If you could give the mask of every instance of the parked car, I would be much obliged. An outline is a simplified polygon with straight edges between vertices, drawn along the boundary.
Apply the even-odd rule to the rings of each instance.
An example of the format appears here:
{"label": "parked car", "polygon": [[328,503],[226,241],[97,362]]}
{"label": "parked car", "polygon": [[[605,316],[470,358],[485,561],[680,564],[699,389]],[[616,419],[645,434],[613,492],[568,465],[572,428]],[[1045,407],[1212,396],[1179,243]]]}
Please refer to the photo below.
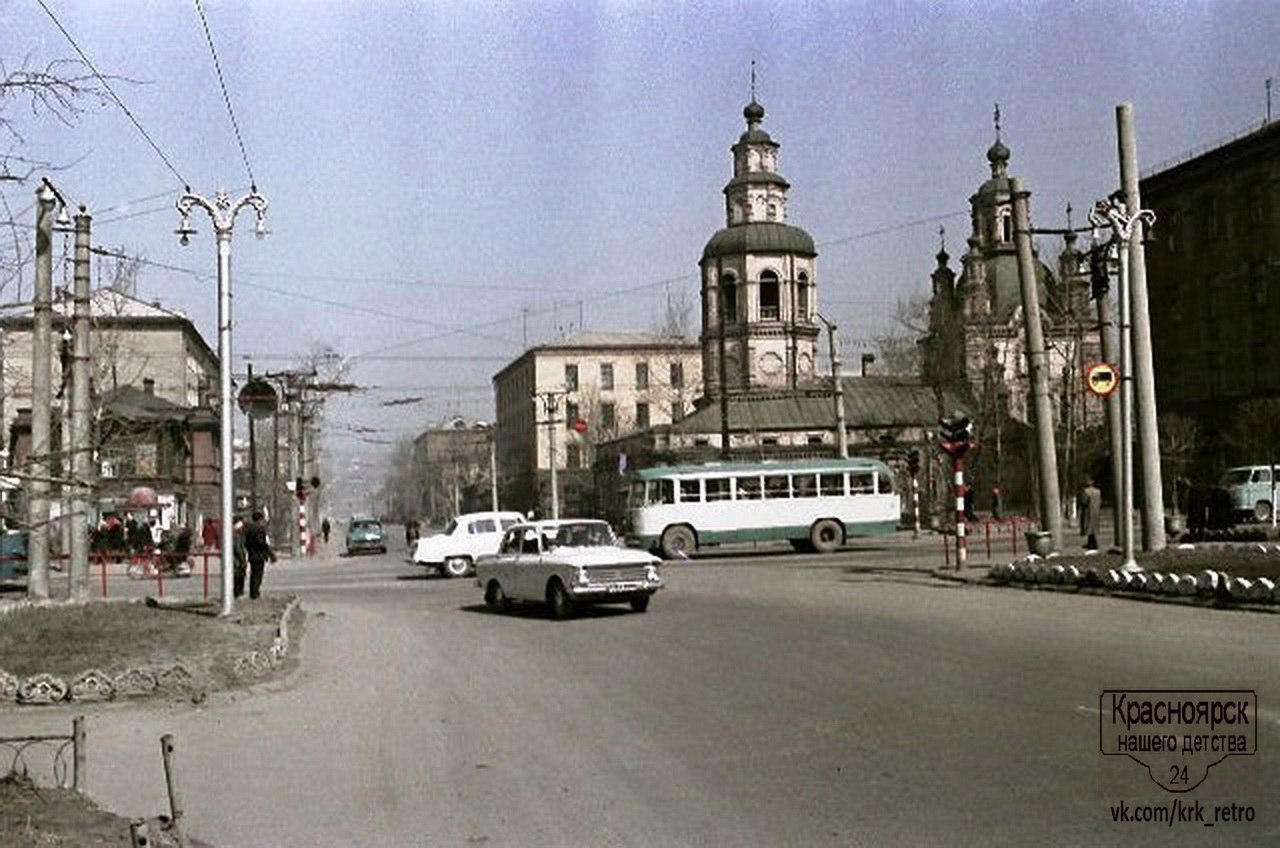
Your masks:
{"label": "parked car", "polygon": [[432,568],[449,577],[462,577],[474,572],[474,563],[480,556],[497,554],[505,530],[525,520],[520,512],[488,512],[464,513],[452,519],[441,533],[419,538],[415,547],[413,557],[415,563]]}
{"label": "parked car", "polygon": [[27,538],[26,532],[19,530],[8,530],[0,534],[0,585],[25,585],[28,577]]}
{"label": "parked car", "polygon": [[[1226,493],[1232,516],[1235,520],[1252,520],[1262,522],[1270,521],[1273,507],[1273,490],[1271,465],[1256,465],[1230,468],[1225,471],[1218,485]],[[1280,485],[1279,478],[1276,485]]]}
{"label": "parked car", "polygon": [[497,554],[480,558],[476,564],[477,584],[483,589],[486,604],[495,611],[505,611],[513,601],[546,602],[554,619],[571,617],[581,605],[627,603],[638,613],[647,610],[652,596],[663,584],[659,571],[660,560],[648,552],[621,546],[607,522],[587,519],[537,521],[517,525],[506,531]]}
{"label": "parked car", "polygon": [[348,524],[345,543],[347,555],[352,555],[362,553],[386,553],[387,549],[384,529],[380,521],[374,518],[362,517],[353,517]]}

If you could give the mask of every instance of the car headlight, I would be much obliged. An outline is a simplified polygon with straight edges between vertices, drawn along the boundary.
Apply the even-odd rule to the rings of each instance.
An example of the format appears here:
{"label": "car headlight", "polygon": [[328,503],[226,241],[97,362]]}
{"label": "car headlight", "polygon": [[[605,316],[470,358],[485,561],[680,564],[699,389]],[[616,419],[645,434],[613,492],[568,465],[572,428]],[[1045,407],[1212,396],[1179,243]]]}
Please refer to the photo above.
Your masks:
{"label": "car headlight", "polygon": [[576,581],[578,585],[587,585],[589,582],[588,574],[585,568],[579,567],[577,570]]}
{"label": "car headlight", "polygon": [[647,565],[647,578],[649,582],[658,582],[660,579],[657,567],[653,565]]}

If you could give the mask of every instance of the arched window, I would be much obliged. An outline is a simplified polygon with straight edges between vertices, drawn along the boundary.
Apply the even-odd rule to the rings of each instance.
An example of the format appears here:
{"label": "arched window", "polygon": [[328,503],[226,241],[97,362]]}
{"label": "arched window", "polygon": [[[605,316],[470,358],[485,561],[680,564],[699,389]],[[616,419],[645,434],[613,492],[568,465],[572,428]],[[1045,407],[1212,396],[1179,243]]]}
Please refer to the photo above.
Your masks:
{"label": "arched window", "polygon": [[779,282],[778,275],[769,269],[760,274],[759,290],[760,320],[779,320]]}
{"label": "arched window", "polygon": [[806,272],[800,272],[797,276],[797,291],[796,322],[809,322],[810,302],[810,290],[808,278]]}
{"label": "arched window", "polygon": [[721,310],[722,324],[731,325],[737,324],[738,304],[736,279],[731,275],[725,275],[722,280],[720,293],[721,297]]}
{"label": "arched window", "polygon": [[999,221],[1000,227],[1000,240],[1005,243],[1013,241],[1012,222],[1011,215],[1007,209],[1001,212]]}
{"label": "arched window", "polygon": [[777,204],[770,202],[767,206],[767,219],[771,221],[777,220]]}

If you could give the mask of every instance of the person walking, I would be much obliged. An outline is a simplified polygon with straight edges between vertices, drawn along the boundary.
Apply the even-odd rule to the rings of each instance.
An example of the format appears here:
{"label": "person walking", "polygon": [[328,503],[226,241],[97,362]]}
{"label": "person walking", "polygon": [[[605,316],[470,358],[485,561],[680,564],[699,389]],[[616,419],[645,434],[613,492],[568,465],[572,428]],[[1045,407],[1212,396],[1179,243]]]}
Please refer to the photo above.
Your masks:
{"label": "person walking", "polygon": [[254,511],[250,522],[244,528],[244,544],[249,566],[249,594],[251,599],[258,599],[266,561],[276,562],[276,557],[268,539],[266,529],[263,523],[263,512]]}
{"label": "person walking", "polygon": [[1085,550],[1097,550],[1098,546],[1097,535],[1099,531],[1099,526],[1101,511],[1101,493],[1091,477],[1086,479],[1078,499],[1080,528],[1080,532],[1085,538]]}
{"label": "person walking", "polygon": [[234,570],[233,593],[235,598],[239,598],[243,595],[245,578],[247,571],[247,554],[245,544],[245,522],[241,519],[237,519],[233,526],[233,560]]}
{"label": "person walking", "polygon": [[321,531],[324,543],[328,545],[331,529],[330,521],[327,516],[322,519],[321,526]]}

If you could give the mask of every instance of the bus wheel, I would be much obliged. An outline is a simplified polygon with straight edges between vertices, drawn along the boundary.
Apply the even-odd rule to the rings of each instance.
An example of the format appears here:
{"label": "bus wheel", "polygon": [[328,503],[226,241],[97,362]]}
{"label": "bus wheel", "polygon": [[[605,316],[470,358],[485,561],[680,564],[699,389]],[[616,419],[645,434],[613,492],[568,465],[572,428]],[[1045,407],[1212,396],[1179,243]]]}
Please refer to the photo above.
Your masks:
{"label": "bus wheel", "polygon": [[663,555],[667,560],[680,559],[688,559],[697,546],[696,538],[691,528],[685,525],[676,525],[666,528],[662,535],[660,547]]}
{"label": "bus wheel", "polygon": [[835,551],[843,541],[843,529],[839,522],[832,519],[821,519],[812,524],[809,541],[813,549],[820,553],[829,553]]}

